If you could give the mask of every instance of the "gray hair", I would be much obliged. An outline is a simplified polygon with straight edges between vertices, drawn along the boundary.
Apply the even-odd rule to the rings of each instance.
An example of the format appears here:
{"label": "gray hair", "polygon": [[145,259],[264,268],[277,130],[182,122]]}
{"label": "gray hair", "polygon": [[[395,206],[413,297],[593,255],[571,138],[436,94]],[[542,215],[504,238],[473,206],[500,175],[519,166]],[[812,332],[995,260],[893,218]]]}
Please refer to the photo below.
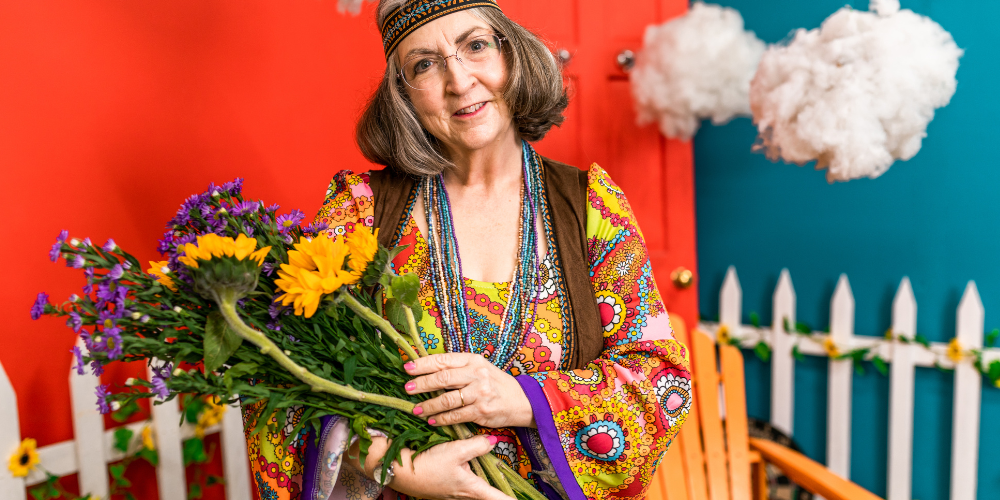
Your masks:
{"label": "gray hair", "polygon": [[[499,10],[491,8],[474,8],[467,11],[483,20],[508,40],[503,49],[508,71],[508,79],[503,90],[503,95],[522,138],[531,142],[541,140],[553,126],[559,126],[564,120],[563,112],[568,104],[568,96],[563,84],[561,68],[546,45],[534,34],[511,20]],[[455,166],[444,154],[440,142],[423,128],[403,84],[397,77],[400,70],[397,58],[393,54],[388,59],[383,79],[367,103],[356,127],[356,140],[364,156],[374,163],[384,165],[412,175],[435,175]],[[397,8],[415,0],[380,0],[376,14],[378,26]]]}

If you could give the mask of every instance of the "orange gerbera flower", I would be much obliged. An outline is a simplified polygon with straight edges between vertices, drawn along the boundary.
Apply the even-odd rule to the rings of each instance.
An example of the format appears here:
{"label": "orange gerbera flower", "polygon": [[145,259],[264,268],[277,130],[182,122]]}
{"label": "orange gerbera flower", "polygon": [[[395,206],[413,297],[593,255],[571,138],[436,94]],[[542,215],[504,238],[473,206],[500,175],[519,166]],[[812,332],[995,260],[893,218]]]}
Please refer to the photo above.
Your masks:
{"label": "orange gerbera flower", "polygon": [[149,261],[150,268],[146,272],[151,275],[161,284],[172,291],[176,292],[177,288],[172,278],[167,274],[171,272],[168,261]]}

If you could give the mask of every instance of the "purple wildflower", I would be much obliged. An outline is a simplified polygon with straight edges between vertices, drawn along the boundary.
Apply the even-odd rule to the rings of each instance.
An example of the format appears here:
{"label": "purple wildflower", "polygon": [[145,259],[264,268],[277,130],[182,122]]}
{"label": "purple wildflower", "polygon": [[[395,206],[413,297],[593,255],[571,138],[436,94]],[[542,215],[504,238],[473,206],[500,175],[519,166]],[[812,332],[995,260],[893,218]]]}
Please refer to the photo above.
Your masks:
{"label": "purple wildflower", "polygon": [[109,404],[108,399],[111,394],[109,390],[110,386],[103,384],[98,386],[96,390],[97,402],[98,409],[100,413],[105,414],[110,413],[111,409]]}
{"label": "purple wildflower", "polygon": [[96,359],[91,362],[91,366],[92,374],[97,377],[101,376],[104,372],[103,365]]}
{"label": "purple wildflower", "polygon": [[245,233],[247,237],[251,237],[252,238],[254,234],[254,228],[248,225],[244,225],[244,233]]}
{"label": "purple wildflower", "polygon": [[92,243],[91,239],[88,237],[86,237],[81,243],[82,246],[87,247],[93,246]]}
{"label": "purple wildflower", "polygon": [[152,392],[158,396],[161,400],[165,400],[169,395],[169,391],[166,384],[167,379],[169,379],[171,375],[173,366],[170,362],[159,368],[154,368],[153,376],[151,381],[152,385]]}
{"label": "purple wildflower", "polygon": [[117,247],[117,245],[113,239],[109,238],[102,248],[105,252],[114,252]]}
{"label": "purple wildflower", "polygon": [[277,211],[280,207],[281,206],[277,204],[273,204],[269,206],[264,210],[268,213],[273,213]]}
{"label": "purple wildflower", "polygon": [[105,309],[98,312],[98,322],[105,326],[111,326],[106,323],[109,320],[116,321],[124,317],[125,310],[119,309],[112,311]]}
{"label": "purple wildflower", "polygon": [[225,183],[221,186],[222,190],[229,193],[231,195],[237,195],[241,193],[244,179],[242,178],[237,178],[233,180],[235,181]]}
{"label": "purple wildflower", "polygon": [[269,315],[272,319],[276,319],[280,316],[287,315],[290,311],[290,307],[281,305],[276,302],[272,302],[268,310]]}
{"label": "purple wildflower", "polygon": [[266,328],[272,331],[279,332],[280,332],[282,327],[281,326],[280,322],[276,320],[275,320],[266,324]]}
{"label": "purple wildflower", "polygon": [[296,209],[287,214],[284,214],[277,217],[276,223],[281,234],[286,234],[289,230],[298,225],[305,218],[305,214],[301,211]]}
{"label": "purple wildflower", "polygon": [[69,318],[67,320],[67,326],[71,327],[75,333],[79,333],[83,323],[81,317],[78,312],[73,311],[69,314]]}
{"label": "purple wildflower", "polygon": [[115,325],[109,328],[105,328],[104,333],[106,337],[107,353],[109,359],[113,360],[118,358],[123,353],[122,339],[120,334],[121,328]]}
{"label": "purple wildflower", "polygon": [[106,282],[108,281],[99,283],[96,296],[103,302],[111,302],[115,300],[116,296],[115,290],[117,287],[117,282]]}
{"label": "purple wildflower", "polygon": [[87,284],[83,288],[83,293],[88,294],[93,293],[94,271],[93,267],[89,267],[84,270],[85,277],[87,278]]}
{"label": "purple wildflower", "polygon": [[275,267],[272,263],[268,262],[265,262],[262,266],[262,271],[265,275],[270,276],[272,275],[275,269]]}
{"label": "purple wildflower", "polygon": [[84,369],[85,365],[83,358],[82,352],[78,346],[74,346],[70,351],[75,355],[76,364],[74,367],[76,370],[78,375],[85,375]]}
{"label": "purple wildflower", "polygon": [[285,243],[288,244],[292,244],[294,241],[294,239],[291,234],[286,234],[284,238]]}
{"label": "purple wildflower", "polygon": [[45,312],[46,307],[49,305],[48,298],[50,297],[45,292],[41,292],[37,295],[36,300],[31,309],[31,318],[35,320],[39,319]]}
{"label": "purple wildflower", "polygon": [[68,261],[66,262],[76,269],[82,269],[86,263],[86,259],[80,254],[76,254],[72,262]]}
{"label": "purple wildflower", "polygon": [[126,260],[121,263],[123,269],[127,270],[131,269],[132,265],[129,261]]}
{"label": "purple wildflower", "polygon": [[107,277],[112,280],[118,280],[122,278],[124,271],[121,264],[115,264],[108,274]]}
{"label": "purple wildflower", "polygon": [[61,243],[61,242],[65,242],[66,240],[69,236],[69,234],[67,230],[61,230],[57,238],[57,241]]}
{"label": "purple wildflower", "polygon": [[311,224],[302,229],[304,234],[317,235],[323,231],[329,230],[329,224],[325,222],[318,222],[320,223]]}
{"label": "purple wildflower", "polygon": [[53,244],[50,251],[49,256],[52,262],[57,262],[58,259],[61,253],[62,243],[61,241],[58,241]]}
{"label": "purple wildflower", "polygon": [[243,201],[235,204],[232,208],[230,212],[233,216],[243,216],[241,215],[256,213],[260,206],[260,202],[250,201]]}
{"label": "purple wildflower", "polygon": [[174,240],[174,232],[172,229],[168,229],[163,235],[162,239],[159,239],[157,249],[161,255],[169,252],[173,248]]}

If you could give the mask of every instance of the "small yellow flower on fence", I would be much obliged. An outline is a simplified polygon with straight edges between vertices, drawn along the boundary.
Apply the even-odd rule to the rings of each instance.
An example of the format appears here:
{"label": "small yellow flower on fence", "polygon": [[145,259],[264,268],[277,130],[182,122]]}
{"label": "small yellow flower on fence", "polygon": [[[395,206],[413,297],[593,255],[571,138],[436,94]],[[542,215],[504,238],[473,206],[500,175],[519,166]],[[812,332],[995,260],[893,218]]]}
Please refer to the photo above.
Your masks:
{"label": "small yellow flower on fence", "polygon": [[151,275],[154,276],[159,283],[172,291],[176,292],[177,288],[172,279],[168,274],[170,271],[168,261],[149,261],[150,268],[146,272]]}
{"label": "small yellow flower on fence", "polygon": [[37,452],[37,443],[35,439],[31,438],[27,438],[21,442],[16,452],[9,458],[9,469],[14,477],[26,477],[33,468],[40,463],[39,456]]}
{"label": "small yellow flower on fence", "polygon": [[958,363],[962,361],[965,355],[963,351],[962,347],[957,337],[951,340],[948,345],[946,354],[949,359],[954,363]]}
{"label": "small yellow flower on fence", "polygon": [[717,332],[717,345],[727,345],[731,343],[731,338],[728,327],[725,325],[720,325]]}
{"label": "small yellow flower on fence", "polygon": [[830,358],[834,358],[839,357],[841,353],[832,338],[828,337],[824,340],[823,345],[824,349]]}
{"label": "small yellow flower on fence", "polygon": [[155,445],[152,434],[152,430],[151,426],[146,425],[141,432],[141,437],[144,448],[151,450],[156,450]]}
{"label": "small yellow flower on fence", "polygon": [[226,406],[216,403],[215,398],[209,398],[201,412],[198,416],[195,433],[198,438],[204,438],[205,430],[210,427],[220,423],[226,410]]}

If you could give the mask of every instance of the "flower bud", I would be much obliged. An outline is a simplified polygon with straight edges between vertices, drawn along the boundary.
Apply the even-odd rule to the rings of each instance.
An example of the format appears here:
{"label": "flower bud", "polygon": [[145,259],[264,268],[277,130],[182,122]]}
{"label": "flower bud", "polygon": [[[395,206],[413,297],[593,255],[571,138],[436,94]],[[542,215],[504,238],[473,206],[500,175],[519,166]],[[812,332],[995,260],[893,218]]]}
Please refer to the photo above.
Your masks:
{"label": "flower bud", "polygon": [[134,320],[140,320],[141,316],[142,317],[141,313],[137,312],[133,312],[130,317]]}
{"label": "flower bud", "polygon": [[131,378],[131,377],[125,381],[125,385],[127,386],[131,386],[135,384],[135,378]]}
{"label": "flower bud", "polygon": [[178,376],[183,374],[184,372],[184,370],[180,368],[176,368],[173,372],[173,376]]}
{"label": "flower bud", "polygon": [[228,211],[223,207],[219,209],[217,213],[219,215],[223,215],[223,216],[228,214]]}
{"label": "flower bud", "polygon": [[182,313],[183,309],[178,306],[175,306],[172,311],[178,314]]}
{"label": "flower bud", "polygon": [[80,299],[78,295],[77,294],[73,294],[69,297],[69,301],[74,303],[79,302]]}
{"label": "flower bud", "polygon": [[286,356],[287,356],[291,355],[291,351],[289,350],[285,350],[283,351]]}
{"label": "flower bud", "polygon": [[118,411],[121,407],[121,405],[119,401],[112,401],[110,405],[112,411]]}
{"label": "flower bud", "polygon": [[81,242],[82,241],[77,238],[74,238],[70,240],[71,245],[75,247],[80,245]]}
{"label": "flower bud", "polygon": [[139,321],[142,323],[147,323],[150,319],[151,318],[147,315],[143,315],[140,319]]}
{"label": "flower bud", "polygon": [[218,190],[213,190],[212,194],[210,195],[214,198],[219,198],[220,196],[220,194]]}

